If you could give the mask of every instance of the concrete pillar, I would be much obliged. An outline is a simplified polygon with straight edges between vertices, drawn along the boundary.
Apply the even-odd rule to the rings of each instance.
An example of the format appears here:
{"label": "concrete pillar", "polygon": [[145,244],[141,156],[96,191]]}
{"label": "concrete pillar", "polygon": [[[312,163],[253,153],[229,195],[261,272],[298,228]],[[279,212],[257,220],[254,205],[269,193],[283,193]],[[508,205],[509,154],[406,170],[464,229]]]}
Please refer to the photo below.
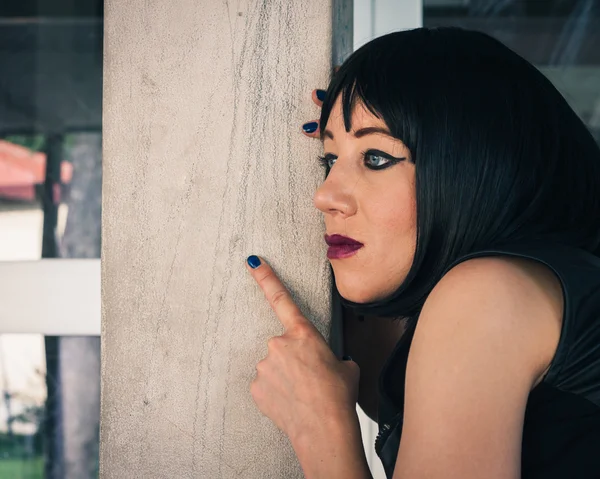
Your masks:
{"label": "concrete pillar", "polygon": [[266,355],[266,340],[283,330],[243,263],[253,252],[267,259],[290,289],[307,316],[326,337],[329,330],[331,278],[323,238],[324,220],[312,203],[312,195],[325,176],[316,161],[321,145],[299,133],[301,123],[319,114],[310,97],[311,88],[327,85],[332,61],[332,0],[242,0],[234,2],[223,0],[108,0],[105,5],[104,123],[103,127],[102,390],[100,473],[102,478],[298,478],[303,476],[287,439],[256,407],[248,391],[258,361]]}

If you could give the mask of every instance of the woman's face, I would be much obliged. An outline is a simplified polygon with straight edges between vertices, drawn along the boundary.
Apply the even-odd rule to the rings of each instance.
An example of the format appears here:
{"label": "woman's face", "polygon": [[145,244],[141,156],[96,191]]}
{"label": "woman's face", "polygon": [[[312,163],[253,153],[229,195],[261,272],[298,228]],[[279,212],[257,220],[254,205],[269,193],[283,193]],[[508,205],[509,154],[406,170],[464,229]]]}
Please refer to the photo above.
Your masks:
{"label": "woman's face", "polygon": [[[352,116],[352,131],[345,132],[340,97],[338,96],[325,129],[324,155],[332,167],[328,176],[314,195],[314,205],[324,213],[327,236],[338,234],[354,239],[364,245],[352,255],[340,258],[330,258],[338,291],[347,300],[359,303],[365,303],[385,298],[394,292],[404,280],[413,261],[416,238],[415,166],[411,160],[410,152],[403,142],[380,132],[360,132],[365,128],[382,128],[389,131],[384,122],[372,115],[362,103],[357,103]],[[388,158],[406,158],[400,161]]]}

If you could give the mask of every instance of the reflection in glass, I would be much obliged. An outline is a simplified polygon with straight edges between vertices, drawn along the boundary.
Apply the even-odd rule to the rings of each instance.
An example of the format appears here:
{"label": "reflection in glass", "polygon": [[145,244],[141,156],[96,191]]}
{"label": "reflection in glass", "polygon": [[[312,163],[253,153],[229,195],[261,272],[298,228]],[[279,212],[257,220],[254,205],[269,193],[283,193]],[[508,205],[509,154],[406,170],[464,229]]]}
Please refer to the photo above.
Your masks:
{"label": "reflection in glass", "polygon": [[532,63],[549,78],[588,127],[596,139],[600,140],[600,2],[593,0],[575,0],[571,1],[557,0],[423,0],[424,14],[424,26],[455,26],[482,31],[498,39]]}

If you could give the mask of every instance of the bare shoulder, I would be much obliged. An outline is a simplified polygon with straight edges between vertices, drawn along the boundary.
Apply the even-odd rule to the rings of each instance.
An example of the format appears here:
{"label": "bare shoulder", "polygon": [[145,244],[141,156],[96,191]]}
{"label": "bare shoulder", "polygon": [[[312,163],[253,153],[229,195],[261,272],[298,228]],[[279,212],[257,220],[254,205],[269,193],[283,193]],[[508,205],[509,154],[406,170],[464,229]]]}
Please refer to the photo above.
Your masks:
{"label": "bare shoulder", "polygon": [[404,418],[401,440],[394,477],[495,478],[519,477],[523,421],[529,394],[552,360],[559,342],[563,307],[562,289],[558,279],[546,266],[532,261],[503,257],[472,258],[452,268],[436,285],[424,304],[411,344],[406,368]]}
{"label": "bare shoulder", "polygon": [[508,256],[475,258],[465,261],[452,268],[437,284],[426,301],[420,322],[421,329],[440,328],[442,322],[452,323],[454,318],[480,334],[493,334],[501,341],[510,337],[515,345],[527,346],[532,355],[531,359],[541,375],[547,368],[554,355],[560,336],[563,317],[564,301],[562,288],[559,280],[550,268],[536,261]]}

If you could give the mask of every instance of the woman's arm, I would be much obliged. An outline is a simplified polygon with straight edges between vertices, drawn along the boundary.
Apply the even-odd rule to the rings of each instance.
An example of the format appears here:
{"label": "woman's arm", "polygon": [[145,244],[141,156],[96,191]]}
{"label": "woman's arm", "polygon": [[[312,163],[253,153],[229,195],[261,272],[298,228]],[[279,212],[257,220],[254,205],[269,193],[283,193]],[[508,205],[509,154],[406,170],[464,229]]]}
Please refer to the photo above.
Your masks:
{"label": "woman's arm", "polygon": [[401,441],[394,474],[394,479],[470,479],[475,478],[504,479],[520,477],[522,431],[525,408],[530,390],[550,363],[558,344],[563,311],[562,290],[557,278],[547,268],[536,263],[506,258],[479,258],[464,262],[451,270],[436,286],[427,300],[420,317],[410,350],[407,368],[404,419]]}
{"label": "woman's arm", "polygon": [[360,376],[358,400],[358,404],[368,417],[377,422],[378,392],[378,380],[382,367],[405,330],[405,321],[379,317],[365,317],[364,321],[360,321],[351,310],[343,307],[344,354],[349,355],[360,366]]}
{"label": "woman's arm", "polygon": [[364,451],[358,417],[355,410],[338,417],[330,417],[328,423],[324,423],[321,432],[314,432],[309,436],[305,436],[291,441],[306,479],[372,479]]}

